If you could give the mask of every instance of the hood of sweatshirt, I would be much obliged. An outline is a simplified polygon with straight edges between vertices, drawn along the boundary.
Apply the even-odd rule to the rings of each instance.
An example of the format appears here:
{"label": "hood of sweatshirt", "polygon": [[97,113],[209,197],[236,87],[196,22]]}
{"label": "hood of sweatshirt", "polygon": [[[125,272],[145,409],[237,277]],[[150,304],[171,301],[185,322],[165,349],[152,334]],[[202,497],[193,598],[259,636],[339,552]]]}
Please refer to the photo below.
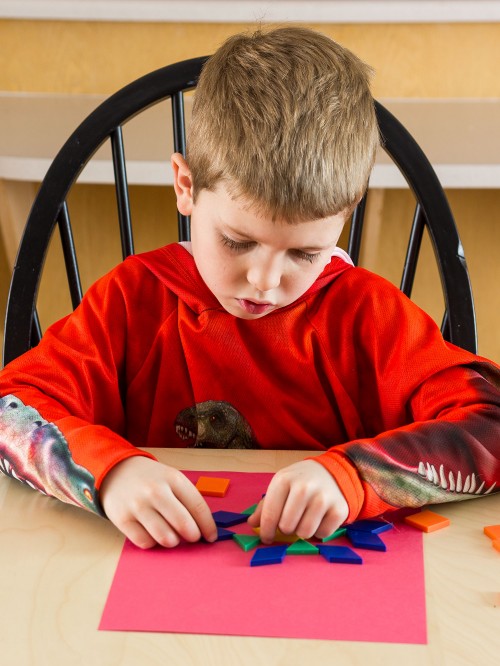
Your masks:
{"label": "hood of sweatshirt", "polygon": [[[178,296],[186,305],[199,314],[209,309],[223,309],[220,303],[204,282],[196,266],[195,261],[188,248],[180,243],[174,243],[158,249],[131,257],[129,260],[139,261],[153,273],[167,288]],[[353,264],[347,253],[340,248],[336,248],[329,262],[310,288],[287,308],[297,304],[331,283],[344,272],[353,268]]]}

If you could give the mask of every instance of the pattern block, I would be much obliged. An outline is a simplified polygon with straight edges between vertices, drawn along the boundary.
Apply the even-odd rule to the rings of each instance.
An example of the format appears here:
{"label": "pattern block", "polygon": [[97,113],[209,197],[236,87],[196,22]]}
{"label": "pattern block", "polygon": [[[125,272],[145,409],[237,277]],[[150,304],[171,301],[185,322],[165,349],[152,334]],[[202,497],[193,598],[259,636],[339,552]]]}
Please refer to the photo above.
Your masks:
{"label": "pattern block", "polygon": [[385,552],[387,549],[385,544],[378,535],[370,532],[357,531],[349,528],[347,530],[347,535],[353,546],[359,548],[380,551]]}
{"label": "pattern block", "polygon": [[[299,540],[298,536],[294,534],[288,535],[283,533],[277,528],[273,539],[273,543],[280,544],[291,544]],[[253,529],[256,534],[260,536],[260,527],[254,527]]]}
{"label": "pattern block", "polygon": [[294,543],[287,547],[287,554],[292,555],[317,555],[319,552],[318,547],[303,539],[299,539]]}
{"label": "pattern block", "polygon": [[196,483],[196,487],[201,494],[205,496],[222,497],[226,495],[230,483],[230,479],[200,476]]}
{"label": "pattern block", "polygon": [[425,510],[418,513],[413,514],[404,518],[404,522],[424,532],[432,532],[443,528],[450,525],[450,520],[447,518],[429,510]]}
{"label": "pattern block", "polygon": [[359,564],[363,563],[362,557],[356,553],[350,548],[346,546],[337,546],[320,544],[318,547],[320,554],[329,562],[336,563]]}
{"label": "pattern block", "polygon": [[235,534],[231,531],[221,527],[217,527],[218,537],[217,536],[217,541],[222,541],[229,540],[233,539],[233,538]]}
{"label": "pattern block", "polygon": [[249,517],[245,514],[221,510],[211,513],[217,526],[224,527],[228,527],[240,524],[246,522]]}
{"label": "pattern block", "polygon": [[499,540],[500,538],[500,525],[492,525],[490,526],[485,526],[484,528],[484,532],[490,539],[495,540]]}
{"label": "pattern block", "polygon": [[[221,541],[229,540],[233,538],[234,532],[231,531],[224,528],[220,527],[217,526],[217,538],[214,543]],[[203,536],[200,540],[200,541],[206,543],[211,543],[213,542],[208,542]]]}
{"label": "pattern block", "polygon": [[250,535],[246,535],[234,534],[233,539],[246,553],[256,547],[260,543],[260,539],[258,536]]}
{"label": "pattern block", "polygon": [[322,542],[325,543],[338,538],[346,534],[347,530],[347,528],[345,527],[341,527],[336,530],[330,535],[322,539]]}
{"label": "pattern block", "polygon": [[393,524],[385,521],[379,520],[373,520],[365,519],[363,520],[355,521],[348,526],[348,529],[352,529],[358,531],[362,531],[377,534],[393,529]]}
{"label": "pattern block", "polygon": [[250,562],[250,566],[257,566],[282,563],[286,555],[287,547],[285,544],[260,548],[256,550]]}

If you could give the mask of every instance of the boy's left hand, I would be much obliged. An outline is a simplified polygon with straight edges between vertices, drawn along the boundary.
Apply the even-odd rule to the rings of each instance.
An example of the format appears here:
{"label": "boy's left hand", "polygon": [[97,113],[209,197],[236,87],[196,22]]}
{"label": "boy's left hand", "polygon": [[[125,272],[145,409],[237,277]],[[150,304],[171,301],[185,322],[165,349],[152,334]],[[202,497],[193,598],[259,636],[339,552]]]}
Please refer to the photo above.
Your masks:
{"label": "boy's left hand", "polygon": [[326,468],[313,460],[306,460],[291,465],[277,472],[271,481],[265,496],[247,522],[253,527],[260,526],[260,538],[263,543],[272,543],[277,529],[286,534],[294,534],[305,539],[315,536],[325,538],[334,532],[348,517],[349,507],[335,479]]}

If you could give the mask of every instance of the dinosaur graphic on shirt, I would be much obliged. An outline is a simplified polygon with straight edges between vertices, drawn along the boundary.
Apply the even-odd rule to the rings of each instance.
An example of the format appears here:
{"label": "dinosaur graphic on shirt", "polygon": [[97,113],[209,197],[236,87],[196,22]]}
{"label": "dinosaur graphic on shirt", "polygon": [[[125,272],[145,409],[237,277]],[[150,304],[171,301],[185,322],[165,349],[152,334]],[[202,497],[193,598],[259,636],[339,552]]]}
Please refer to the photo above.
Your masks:
{"label": "dinosaur graphic on shirt", "polygon": [[467,467],[466,462],[447,461],[442,458],[430,461],[417,458],[414,464],[405,465],[393,463],[389,447],[384,450],[375,445],[364,442],[350,446],[347,455],[356,466],[360,475],[373,489],[381,499],[393,506],[419,507],[423,505],[471,499],[486,495],[494,491],[496,483],[481,479],[476,470]]}
{"label": "dinosaur graphic on shirt", "polygon": [[0,471],[9,476],[45,494],[82,507],[97,513],[103,514],[98,501],[93,476],[84,468],[76,464],[73,460],[67,443],[61,431],[53,424],[44,419],[34,408],[27,406],[13,394],[0,398]]}
{"label": "dinosaur graphic on shirt", "polygon": [[258,448],[251,428],[245,418],[228,402],[209,400],[183,410],[177,415],[175,422],[176,433],[184,441],[188,442],[188,446],[196,447],[241,449]]}

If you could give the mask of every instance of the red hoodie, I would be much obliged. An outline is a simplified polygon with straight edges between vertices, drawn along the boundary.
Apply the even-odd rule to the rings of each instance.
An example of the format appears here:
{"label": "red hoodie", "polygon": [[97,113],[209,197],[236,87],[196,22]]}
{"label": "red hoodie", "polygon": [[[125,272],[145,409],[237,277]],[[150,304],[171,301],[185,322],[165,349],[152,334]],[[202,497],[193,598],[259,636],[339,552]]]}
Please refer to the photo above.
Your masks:
{"label": "red hoodie", "polygon": [[135,447],[176,447],[195,446],[325,451],[317,459],[336,479],[350,506],[349,520],[381,514],[384,509],[480,497],[500,487],[500,371],[496,365],[444,342],[434,322],[390,283],[335,256],[310,289],[294,303],[253,321],[228,315],[201,279],[192,257],[179,243],[128,259],[92,286],[75,312],[52,326],[37,347],[8,365],[0,375],[0,470],[48,494],[101,513],[97,490],[113,465],[132,455],[147,455]]}

